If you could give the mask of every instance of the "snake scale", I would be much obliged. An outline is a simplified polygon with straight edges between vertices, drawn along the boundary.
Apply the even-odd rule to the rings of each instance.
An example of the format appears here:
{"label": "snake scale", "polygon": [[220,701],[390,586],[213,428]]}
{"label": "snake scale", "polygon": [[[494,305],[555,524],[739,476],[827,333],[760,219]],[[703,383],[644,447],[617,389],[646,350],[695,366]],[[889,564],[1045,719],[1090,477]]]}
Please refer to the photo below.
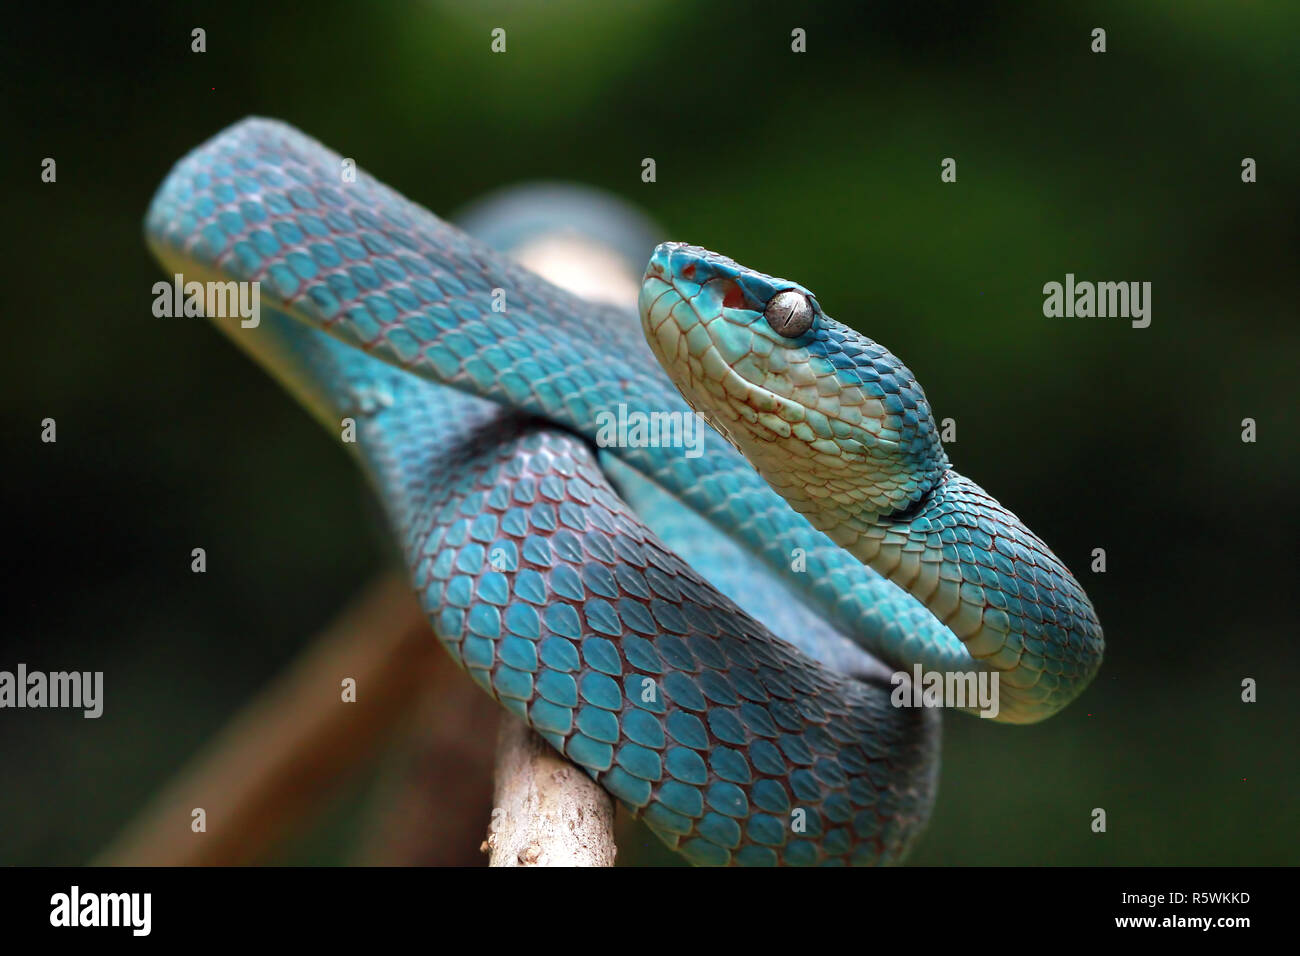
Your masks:
{"label": "snake scale", "polygon": [[[935,710],[891,705],[891,671],[991,672],[1001,684],[1001,721],[1027,723],[1047,717],[1079,694],[1098,669],[1104,645],[1096,615],[1076,579],[1037,537],[977,485],[951,469],[923,391],[896,356],[826,315],[812,292],[693,246],[666,242],[654,251],[641,286],[639,326],[629,311],[576,298],[414,204],[289,125],[252,118],[230,127],[179,161],[159,188],[146,217],[146,239],[158,261],[190,282],[260,282],[261,324],[210,315],[337,435],[343,419],[356,421],[354,452],[378,492],[436,636],[476,683],[529,725],[694,864],[890,863],[902,857],[927,822],[938,778],[939,720]],[[671,447],[598,447],[596,420],[622,403],[628,413],[697,412],[710,422],[697,458]]]}

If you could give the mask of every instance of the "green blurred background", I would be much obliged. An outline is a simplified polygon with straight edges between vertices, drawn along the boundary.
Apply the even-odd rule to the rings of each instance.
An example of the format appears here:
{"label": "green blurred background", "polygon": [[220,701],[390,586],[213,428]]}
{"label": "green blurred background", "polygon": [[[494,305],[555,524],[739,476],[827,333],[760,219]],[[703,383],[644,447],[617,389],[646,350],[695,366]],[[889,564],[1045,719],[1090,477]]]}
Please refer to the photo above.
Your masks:
{"label": "green blurred background", "polygon": [[[523,180],[563,179],[604,187],[640,205],[668,232],[812,287],[829,313],[885,343],[918,374],[938,415],[958,422],[952,461],[1013,509],[1081,576],[1107,630],[1107,658],[1093,687],[1059,717],[1024,729],[947,716],[940,798],[914,864],[1285,864],[1297,861],[1296,457],[1297,56],[1300,6],[1280,3],[822,5],[803,13],[775,4],[438,3],[162,5],[91,12],[43,6],[0,38],[4,76],[5,344],[3,355],[7,567],[0,668],[105,670],[106,715],[94,722],[67,712],[0,711],[0,865],[88,861],[165,781],[296,655],[394,555],[363,481],[335,441],[204,321],[153,318],[151,288],[159,273],[142,246],[141,221],[152,191],[181,154],[248,113],[286,119],[433,211],[448,215],[487,190]],[[1153,282],[1153,324],[1142,331],[1119,319],[1044,319],[1041,287],[1070,271],[1081,279]],[[376,794],[376,768],[363,766],[327,812],[273,858],[282,862],[345,863]],[[622,862],[667,860],[636,832],[623,840]],[[207,547],[209,572],[189,573],[189,550]],[[1241,678],[1259,680],[1259,703],[1240,702]],[[508,53],[489,53],[491,28],[507,29]],[[57,158],[58,184],[40,183],[40,160]],[[38,441],[42,418],[58,420],[58,444]],[[790,53],[791,28],[807,29],[808,53]],[[940,184],[942,158],[957,159],[958,183]],[[1090,832],[1091,808],[1107,809],[1108,833]],[[1107,29],[1108,53],[1090,53],[1092,28]],[[191,28],[207,30],[207,53],[190,53]],[[1088,572],[1094,547],[1107,549],[1107,573]],[[1258,160],[1258,184],[1240,182],[1245,156]],[[1258,420],[1258,443],[1241,442],[1242,418]],[[656,158],[658,182],[641,183],[640,161]]]}

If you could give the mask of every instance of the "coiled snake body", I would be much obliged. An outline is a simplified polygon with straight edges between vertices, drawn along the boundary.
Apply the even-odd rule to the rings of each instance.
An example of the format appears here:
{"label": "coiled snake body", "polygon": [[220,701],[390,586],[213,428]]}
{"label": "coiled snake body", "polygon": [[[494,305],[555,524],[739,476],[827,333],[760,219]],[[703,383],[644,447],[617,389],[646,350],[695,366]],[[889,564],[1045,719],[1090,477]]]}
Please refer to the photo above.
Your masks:
{"label": "coiled snake body", "polygon": [[[260,281],[263,314],[256,329],[213,317],[337,434],[342,418],[357,422],[355,450],[381,498],[437,637],[477,683],[585,770],[690,861],[707,864],[872,863],[899,859],[928,819],[938,772],[938,718],[933,710],[891,706],[890,670],[989,671],[1001,681],[1000,721],[1034,722],[1064,706],[1089,683],[1104,647],[1097,619],[1078,582],[1041,541],[974,483],[950,469],[922,390],[894,355],[828,317],[810,291],[689,245],[662,244],[651,258],[641,290],[641,329],[627,313],[565,293],[362,173],[345,177],[342,158],[288,126],[254,118],[229,128],[176,164],[147,212],[146,239],[163,266],[190,281]],[[691,413],[683,397],[709,421],[698,458],[667,447],[595,447],[600,413]]]}

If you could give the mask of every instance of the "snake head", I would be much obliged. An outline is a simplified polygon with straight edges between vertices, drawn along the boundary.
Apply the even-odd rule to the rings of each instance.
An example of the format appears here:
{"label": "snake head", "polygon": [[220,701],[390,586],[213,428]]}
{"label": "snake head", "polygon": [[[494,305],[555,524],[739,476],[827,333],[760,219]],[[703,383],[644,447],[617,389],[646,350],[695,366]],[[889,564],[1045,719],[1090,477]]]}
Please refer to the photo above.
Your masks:
{"label": "snake head", "polygon": [[642,282],[639,300],[643,329],[653,352],[689,403],[742,452],[772,486],[799,511],[826,519],[836,512],[890,515],[913,508],[937,482],[948,467],[926,397],[910,371],[891,352],[825,314],[813,293],[797,283],[756,272],[712,251],[680,243],[663,243],[654,250]]}

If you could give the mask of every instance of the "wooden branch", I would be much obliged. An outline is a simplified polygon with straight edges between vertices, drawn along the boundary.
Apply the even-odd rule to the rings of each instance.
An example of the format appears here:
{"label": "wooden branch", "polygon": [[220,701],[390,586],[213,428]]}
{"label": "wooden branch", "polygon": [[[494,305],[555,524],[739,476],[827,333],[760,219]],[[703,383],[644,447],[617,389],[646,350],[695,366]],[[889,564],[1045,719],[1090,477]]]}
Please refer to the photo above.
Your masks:
{"label": "wooden branch", "polygon": [[[300,658],[289,671],[268,687],[218,735],[95,861],[99,866],[241,865],[262,860],[276,843],[309,822],[325,797],[352,771],[372,757],[395,723],[452,666],[436,640],[404,576],[394,574],[375,583]],[[355,702],[344,702],[340,687],[345,677],[356,680]],[[206,832],[192,832],[193,811],[200,807],[206,815]]]}
{"label": "wooden branch", "polygon": [[617,852],[613,834],[614,810],[611,798],[585,773],[563,757],[515,716],[502,717],[498,741],[493,815],[483,850],[490,853],[489,866],[612,866]]}

